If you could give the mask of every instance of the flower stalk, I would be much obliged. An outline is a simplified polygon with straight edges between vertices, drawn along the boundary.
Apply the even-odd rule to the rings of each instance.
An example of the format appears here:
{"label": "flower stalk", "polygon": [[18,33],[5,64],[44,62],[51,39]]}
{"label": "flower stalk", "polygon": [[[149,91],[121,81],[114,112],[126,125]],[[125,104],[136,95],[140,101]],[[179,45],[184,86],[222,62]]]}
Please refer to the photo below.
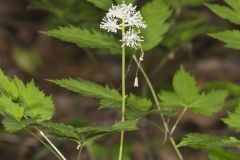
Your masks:
{"label": "flower stalk", "polygon": [[[122,96],[121,117],[121,122],[125,121],[126,96],[125,89],[125,76],[126,78],[125,69],[125,52],[126,52],[125,48],[126,46],[131,48],[138,49],[141,45],[140,43],[144,41],[142,36],[139,36],[140,32],[140,28],[146,28],[147,26],[143,20],[140,11],[136,11],[137,7],[130,3],[125,5],[124,1],[122,4],[118,5],[112,5],[112,6],[108,11],[102,21],[99,27],[109,32],[117,33],[119,29],[121,32],[122,37],[120,41],[122,44],[121,43],[122,51],[122,76],[121,74],[122,80]],[[119,153],[119,157],[117,159],[122,160],[123,151],[124,137],[124,131],[121,131],[120,142]],[[135,86],[138,86],[136,79],[135,82],[136,80]]]}
{"label": "flower stalk", "polygon": [[[125,47],[123,44],[122,49],[122,100],[121,117],[121,121],[124,122],[125,120],[125,110],[126,106],[125,105],[126,96],[125,89],[126,91],[125,86]],[[119,158],[117,159],[122,160],[123,149],[124,139],[124,131],[121,131],[120,141],[119,154]],[[122,23],[121,27],[122,25],[121,31],[122,29],[122,38],[124,37],[125,33],[125,22],[123,18]]]}

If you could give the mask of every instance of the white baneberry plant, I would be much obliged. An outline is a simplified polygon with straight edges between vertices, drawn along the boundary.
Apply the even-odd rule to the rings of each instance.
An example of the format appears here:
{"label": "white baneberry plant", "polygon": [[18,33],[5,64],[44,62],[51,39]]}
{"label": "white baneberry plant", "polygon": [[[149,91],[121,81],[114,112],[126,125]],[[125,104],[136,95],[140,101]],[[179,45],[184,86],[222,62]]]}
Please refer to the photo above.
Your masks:
{"label": "white baneberry plant", "polygon": [[[125,5],[124,1],[122,4],[116,5],[112,5],[112,6],[108,11],[102,21],[100,25],[100,29],[101,28],[108,31],[109,32],[118,33],[116,32],[121,31],[122,39],[120,40],[122,43],[121,48],[122,46],[122,113],[121,111],[122,117],[122,122],[126,121],[125,120],[126,103],[125,78],[125,55],[126,49],[125,51],[125,46],[136,49],[141,47],[141,42],[143,42],[144,41],[142,36],[139,36],[140,32],[140,28],[146,28],[147,26],[143,20],[140,11],[136,11],[137,7],[130,3]],[[122,160],[123,149],[124,137],[124,131],[121,131],[120,143],[119,156],[119,160]],[[139,86],[137,82],[134,82],[135,86]]]}
{"label": "white baneberry plant", "polygon": [[[171,11],[164,0],[153,0],[142,7],[140,11],[137,11],[137,7],[131,3],[116,3],[119,5],[111,5],[112,1],[89,0],[85,3],[92,3],[96,6],[102,9],[101,13],[108,11],[101,22],[100,27],[108,32],[115,33],[115,36],[103,33],[99,28],[99,24],[100,20],[95,22],[98,29],[91,29],[80,27],[68,26],[49,31],[46,34],[68,42],[74,43],[83,48],[94,48],[109,51],[122,49],[122,93],[120,94],[118,90],[103,86],[92,82],[80,79],[69,79],[52,80],[52,82],[88,98],[97,98],[100,102],[100,109],[107,108],[121,108],[121,122],[118,122],[108,127],[79,127],[68,125],[61,123],[56,123],[51,121],[55,108],[52,98],[40,91],[33,81],[26,84],[16,77],[12,78],[7,77],[0,69],[0,111],[3,116],[3,124],[6,130],[11,133],[24,130],[31,134],[53,153],[58,160],[68,160],[51,141],[49,137],[51,136],[68,139],[73,141],[78,151],[77,160],[81,160],[81,154],[82,150],[86,145],[90,146],[95,140],[105,135],[121,132],[121,135],[118,160],[125,160],[123,153],[124,132],[137,130],[137,123],[140,118],[144,118],[146,124],[153,124],[164,131],[163,142],[169,142],[173,147],[179,160],[184,159],[179,147],[187,146],[206,150],[216,159],[222,160],[231,159],[238,160],[239,156],[225,149],[227,147],[240,147],[240,140],[236,137],[228,137],[212,136],[204,134],[189,134],[177,145],[173,136],[180,121],[186,112],[190,111],[196,114],[206,116],[211,116],[221,110],[225,103],[227,93],[222,90],[216,90],[220,83],[212,84],[215,90],[210,92],[202,91],[198,86],[194,77],[185,71],[183,67],[174,75],[172,85],[172,91],[161,91],[158,95],[140,63],[143,59],[143,54],[138,60],[134,54],[133,58],[146,81],[150,89],[155,105],[153,105],[151,100],[147,98],[137,96],[133,94],[126,94],[125,79],[125,48],[129,47],[135,50],[140,49],[142,53],[155,47],[161,42],[163,33],[165,33],[170,25],[164,22],[171,16]],[[239,17],[235,16],[240,10],[238,0],[224,0],[229,5],[228,7],[211,4],[207,5],[213,12],[226,19],[237,24],[240,22]],[[196,22],[179,27],[176,21],[172,21],[174,26],[168,39],[165,39],[165,43],[175,46],[177,44],[185,42],[188,36],[195,30],[194,25],[199,27]],[[240,38],[238,30],[234,30],[210,34],[212,37],[223,40],[229,48],[239,49],[238,39]],[[240,111],[239,106],[234,112],[230,113],[228,117],[223,119],[224,123],[229,126],[237,132],[240,131],[239,123]],[[51,11],[60,16],[62,21],[66,23],[70,19],[75,21],[76,14],[60,14],[61,10],[55,10],[52,5],[46,10]],[[150,114],[160,115],[163,126],[163,130],[157,122],[146,120]],[[229,87],[234,96],[238,95],[239,86],[224,83],[221,87]],[[35,0],[36,9],[41,3],[52,4],[47,0],[41,1]],[[175,30],[179,30],[184,38],[174,38]],[[168,121],[172,115],[177,115],[172,126]],[[168,4],[177,3],[193,3],[189,1],[180,2],[166,1]],[[179,107],[183,107],[179,114],[174,110]],[[70,1],[65,1],[62,3],[71,3],[72,7],[75,0]],[[174,16],[179,17],[181,10],[178,10]],[[135,79],[134,85],[138,87],[138,79]],[[65,19],[66,15],[74,15],[73,17]],[[86,16],[85,21],[89,20],[91,17]],[[94,18],[101,15],[95,14]],[[120,32],[121,38],[117,39]],[[66,12],[72,11],[68,8]],[[152,108],[156,105],[157,109]],[[199,28],[195,31],[199,32]]]}

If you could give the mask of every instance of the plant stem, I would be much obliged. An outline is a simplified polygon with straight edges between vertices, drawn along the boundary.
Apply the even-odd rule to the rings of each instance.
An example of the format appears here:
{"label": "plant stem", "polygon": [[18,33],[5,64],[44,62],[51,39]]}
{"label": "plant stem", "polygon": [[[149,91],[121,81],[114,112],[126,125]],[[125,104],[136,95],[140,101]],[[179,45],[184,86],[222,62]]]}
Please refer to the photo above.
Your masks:
{"label": "plant stem", "polygon": [[44,132],[38,129],[40,134],[41,134],[41,135],[51,146],[55,151],[62,159],[63,160],[67,160],[63,155],[57,148],[48,138],[44,133]]}
{"label": "plant stem", "polygon": [[57,159],[62,160],[62,159],[50,146],[46,143],[38,136],[33,132],[30,130],[26,128],[24,129],[30,134],[41,143],[52,153],[54,154]]}
{"label": "plant stem", "polygon": [[78,155],[77,156],[77,160],[81,160],[81,154],[84,146],[82,144],[79,149]]}
{"label": "plant stem", "polygon": [[[52,140],[48,139],[48,137],[44,134],[45,133],[36,126],[34,128],[38,131],[43,138],[49,143],[47,144],[51,144],[50,145],[56,154],[58,154],[58,157],[61,157],[62,160],[67,160],[57,148],[51,141]],[[29,118],[25,117],[23,118],[27,119]],[[28,132],[31,133],[29,132],[31,130],[28,131]],[[30,134],[34,135],[32,134],[33,132]],[[50,146],[48,145],[47,145],[48,147]]]}
{"label": "plant stem", "polygon": [[171,136],[174,132],[176,128],[183,116],[187,110],[189,108],[185,107],[182,111],[180,115],[178,117],[170,132],[170,134]]}
{"label": "plant stem", "polygon": [[169,138],[172,145],[179,159],[180,160],[184,160],[184,159],[180,151],[177,146],[175,141],[171,135],[170,136]]}
{"label": "plant stem", "polygon": [[[138,66],[144,77],[149,87],[155,102],[159,111],[161,111],[162,110],[159,103],[156,93],[146,73],[138,61],[137,57],[135,55],[133,56],[134,60]],[[177,146],[174,140],[170,134],[169,137],[170,141],[176,152],[179,159],[179,160],[183,160],[183,157],[181,153],[177,147]],[[169,134],[169,128],[165,119],[162,113],[160,113],[160,116],[166,132],[166,134]]]}
{"label": "plant stem", "polygon": [[[126,99],[125,90],[125,47],[123,44],[122,49],[122,100],[121,117],[121,121],[124,122],[125,120],[125,97]],[[124,131],[121,131],[120,141],[119,156],[118,160],[122,160],[123,149],[124,137]],[[122,33],[122,40],[125,33],[125,23],[123,19],[122,21],[122,29],[121,27]]]}

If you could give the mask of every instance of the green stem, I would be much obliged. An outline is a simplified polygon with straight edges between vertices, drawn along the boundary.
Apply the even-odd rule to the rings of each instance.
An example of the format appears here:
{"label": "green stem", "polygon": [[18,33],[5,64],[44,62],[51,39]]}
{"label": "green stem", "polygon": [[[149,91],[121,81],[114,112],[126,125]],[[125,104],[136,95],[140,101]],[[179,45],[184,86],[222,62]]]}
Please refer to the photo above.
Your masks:
{"label": "green stem", "polygon": [[172,145],[179,159],[180,160],[184,160],[184,159],[180,151],[177,146],[175,141],[171,135],[169,138]]}
{"label": "green stem", "polygon": [[[63,155],[58,149],[51,141],[45,134],[45,133],[36,126],[34,128],[36,129],[45,140],[47,143],[48,141],[48,147],[50,144],[50,146],[54,151],[57,155],[58,153],[59,158],[60,156],[62,160],[67,160]],[[27,119],[29,118],[25,117],[23,118]],[[33,133],[32,131],[31,135]]]}
{"label": "green stem", "polygon": [[42,137],[46,140],[55,151],[62,159],[63,160],[67,160],[63,155],[58,149],[51,141],[45,134],[45,133],[36,127],[36,128],[39,132]]}
{"label": "green stem", "polygon": [[[121,121],[124,122],[125,120],[125,101],[126,97],[125,92],[125,47],[123,44],[122,49],[122,99],[121,116]],[[119,156],[118,160],[122,160],[123,149],[124,137],[124,131],[121,131],[120,142],[119,152]],[[122,21],[122,29],[121,27],[122,33],[122,39],[125,34],[125,23],[123,19]]]}
{"label": "green stem", "polygon": [[81,154],[84,146],[82,144],[79,149],[78,155],[77,156],[77,160],[81,160]]}
{"label": "green stem", "polygon": [[182,111],[180,115],[178,117],[170,132],[170,134],[171,136],[174,132],[176,128],[183,116],[187,110],[189,108],[185,107]]}
{"label": "green stem", "polygon": [[62,159],[50,146],[46,143],[38,136],[33,132],[30,130],[26,128],[24,129],[30,134],[41,143],[52,153],[53,153],[56,158],[60,160],[62,160]]}
{"label": "green stem", "polygon": [[[138,66],[144,77],[148,85],[153,96],[155,102],[159,111],[161,111],[162,110],[159,103],[157,96],[152,84],[151,83],[146,73],[138,61],[137,57],[135,55],[133,56],[134,60]],[[177,146],[174,140],[171,135],[169,137],[170,141],[176,152],[179,159],[179,160],[183,160],[183,156],[182,155],[177,147]],[[160,116],[166,132],[166,134],[169,134],[169,128],[165,119],[162,113],[160,113]]]}

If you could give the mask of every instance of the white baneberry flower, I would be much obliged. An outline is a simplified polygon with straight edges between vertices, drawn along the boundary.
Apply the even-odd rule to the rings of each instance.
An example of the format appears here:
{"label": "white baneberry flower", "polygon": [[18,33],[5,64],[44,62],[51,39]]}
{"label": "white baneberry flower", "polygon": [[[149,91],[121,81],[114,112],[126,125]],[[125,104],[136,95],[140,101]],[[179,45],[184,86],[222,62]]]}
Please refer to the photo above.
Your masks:
{"label": "white baneberry flower", "polygon": [[105,17],[104,17],[100,25],[100,28],[107,30],[108,32],[112,32],[117,33],[117,29],[120,29],[120,26],[116,23],[118,23],[118,20],[116,19]]}
{"label": "white baneberry flower", "polygon": [[132,29],[131,29],[127,31],[123,37],[121,41],[122,41],[124,47],[125,45],[129,47],[134,48],[136,49],[140,44],[140,43],[144,41],[143,39],[144,38],[138,35],[140,32],[137,32]]}
{"label": "white baneberry flower", "polygon": [[[100,29],[101,28],[108,31],[108,32],[112,32],[117,33],[118,29],[121,30],[123,26],[124,27],[126,31],[126,32],[123,36],[122,40],[123,46],[127,46],[133,48],[137,48],[143,40],[143,38],[138,35],[140,32],[140,28],[146,28],[147,26],[143,20],[140,11],[136,11],[137,7],[130,3],[125,5],[124,1],[122,4],[118,5],[112,5],[112,6],[108,11],[102,21],[100,25]],[[134,31],[138,29],[138,32]]]}
{"label": "white baneberry flower", "polygon": [[148,26],[143,22],[142,17],[139,11],[137,12],[136,12],[132,15],[128,15],[125,20],[126,22],[126,26],[134,26],[138,28],[145,28]]}
{"label": "white baneberry flower", "polygon": [[[143,21],[142,17],[139,11],[136,11],[136,6],[133,6],[131,3],[129,4],[128,5],[123,3],[124,4],[116,5],[118,6],[112,5],[112,6],[108,11],[108,12],[101,22],[101,26],[100,27],[107,30],[109,32],[113,32],[117,31],[114,29],[120,29],[120,27],[123,20],[124,22],[126,27],[130,27],[145,28],[146,26],[146,25]],[[116,27],[117,26],[119,27]]]}

